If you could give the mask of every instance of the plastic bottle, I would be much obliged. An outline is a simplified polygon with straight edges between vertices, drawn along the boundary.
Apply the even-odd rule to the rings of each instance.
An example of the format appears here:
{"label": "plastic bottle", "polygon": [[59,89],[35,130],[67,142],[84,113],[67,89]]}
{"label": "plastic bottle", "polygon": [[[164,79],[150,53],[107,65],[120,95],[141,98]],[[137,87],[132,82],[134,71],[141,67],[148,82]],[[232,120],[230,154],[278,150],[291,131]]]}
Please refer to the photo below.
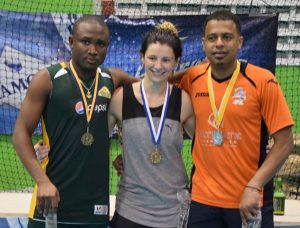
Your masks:
{"label": "plastic bottle", "polygon": [[48,214],[46,216],[45,223],[45,227],[48,228],[57,228],[57,212],[56,208],[50,208]]}
{"label": "plastic bottle", "polygon": [[187,228],[187,224],[188,220],[189,210],[191,199],[189,191],[186,189],[180,190],[182,191],[177,192],[177,198],[180,204],[179,213],[178,215],[177,228]]}
{"label": "plastic bottle", "polygon": [[246,225],[244,224],[242,224],[242,228],[261,228],[262,215],[261,214],[261,208],[258,213],[255,221],[247,223]]}
{"label": "plastic bottle", "polygon": [[279,177],[275,179],[275,188],[273,200],[274,206],[274,215],[284,215],[285,205],[285,193],[283,192],[282,185],[282,179]]}

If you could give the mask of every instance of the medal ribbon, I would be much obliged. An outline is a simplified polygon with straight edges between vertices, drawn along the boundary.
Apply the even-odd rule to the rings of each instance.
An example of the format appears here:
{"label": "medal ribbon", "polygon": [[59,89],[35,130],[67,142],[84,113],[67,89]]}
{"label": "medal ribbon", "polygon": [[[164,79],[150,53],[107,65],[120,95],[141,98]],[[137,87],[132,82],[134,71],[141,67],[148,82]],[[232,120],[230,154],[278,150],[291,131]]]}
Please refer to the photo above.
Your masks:
{"label": "medal ribbon", "polygon": [[164,123],[166,118],[167,109],[168,107],[170,90],[169,83],[167,83],[167,87],[165,95],[163,107],[161,115],[159,125],[157,133],[156,131],[153,122],[153,120],[149,107],[147,100],[146,94],[144,89],[143,80],[142,80],[140,84],[140,90],[142,98],[144,110],[147,118],[152,138],[153,141],[155,145],[158,145],[164,127]]}
{"label": "medal ribbon", "polygon": [[84,103],[84,107],[86,112],[86,118],[88,123],[90,122],[93,112],[95,104],[97,91],[98,90],[98,86],[99,74],[98,68],[97,68],[95,77],[96,77],[95,87],[94,90],[92,102],[90,111],[89,109],[88,111],[88,105],[87,100],[84,94],[83,88],[80,82],[81,81],[78,76],[76,71],[73,66],[72,61],[71,59],[70,64],[70,66],[72,74],[74,77],[80,90],[81,95]]}
{"label": "medal ribbon", "polygon": [[209,98],[213,113],[218,129],[219,127],[222,122],[226,107],[227,107],[228,101],[234,85],[236,81],[240,71],[240,63],[241,62],[237,61],[237,65],[235,70],[226,89],[225,93],[223,96],[219,109],[217,109],[215,101],[215,99],[212,81],[211,66],[208,69],[208,77],[207,82],[208,80],[208,86]]}

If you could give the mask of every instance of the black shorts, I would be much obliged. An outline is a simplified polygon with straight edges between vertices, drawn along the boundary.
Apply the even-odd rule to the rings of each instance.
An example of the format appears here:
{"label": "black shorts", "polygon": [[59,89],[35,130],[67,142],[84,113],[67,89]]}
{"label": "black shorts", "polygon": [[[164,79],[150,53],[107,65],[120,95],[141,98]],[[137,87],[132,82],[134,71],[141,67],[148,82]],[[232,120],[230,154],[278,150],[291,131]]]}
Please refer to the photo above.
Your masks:
{"label": "black shorts", "polygon": [[[96,224],[81,224],[83,225],[77,224],[59,224],[58,223],[57,228],[108,228],[108,225]],[[41,221],[36,221],[29,218],[28,227],[29,228],[45,228],[45,222]]]}
{"label": "black shorts", "polygon": [[114,228],[152,228],[150,227],[141,225],[134,222],[123,217],[116,212],[115,212],[111,222],[111,227]]}
{"label": "black shorts", "polygon": [[[188,228],[199,228],[197,227],[206,228],[241,228],[242,224],[240,213],[239,209],[235,209],[221,208],[207,205],[192,201],[190,206],[190,210],[188,224]],[[261,228],[274,228],[273,211],[273,205],[269,205],[263,207],[261,211],[262,213],[262,219]]]}

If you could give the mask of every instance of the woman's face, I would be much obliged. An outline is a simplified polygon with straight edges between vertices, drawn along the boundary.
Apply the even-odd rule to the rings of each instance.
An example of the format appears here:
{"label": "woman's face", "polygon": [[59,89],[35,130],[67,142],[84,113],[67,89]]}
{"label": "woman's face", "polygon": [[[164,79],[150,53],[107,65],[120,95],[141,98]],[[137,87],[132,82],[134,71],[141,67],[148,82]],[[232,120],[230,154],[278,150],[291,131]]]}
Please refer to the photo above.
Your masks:
{"label": "woman's face", "polygon": [[172,75],[176,66],[177,62],[173,49],[168,45],[166,44],[162,44],[158,42],[149,45],[142,59],[145,69],[145,77],[148,77],[151,81],[156,82],[160,82],[167,81],[168,77]]}

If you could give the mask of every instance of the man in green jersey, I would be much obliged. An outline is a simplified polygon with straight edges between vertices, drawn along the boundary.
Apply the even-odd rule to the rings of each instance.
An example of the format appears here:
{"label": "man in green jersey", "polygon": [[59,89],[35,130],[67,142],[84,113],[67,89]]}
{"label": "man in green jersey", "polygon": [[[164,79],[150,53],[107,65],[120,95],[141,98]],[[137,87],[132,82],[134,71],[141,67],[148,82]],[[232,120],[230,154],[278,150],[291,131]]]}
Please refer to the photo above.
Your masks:
{"label": "man in green jersey", "polygon": [[[22,162],[36,182],[29,213],[29,227],[45,227],[44,215],[48,214],[49,209],[57,209],[58,227],[107,227],[109,210],[109,138],[107,126],[107,110],[114,89],[124,83],[129,83],[135,79],[130,77],[126,73],[116,69],[107,69],[98,67],[103,63],[106,56],[109,43],[109,29],[101,17],[94,15],[82,16],[74,25],[73,32],[69,39],[70,46],[72,52],[70,61],[57,64],[41,70],[33,77],[22,105],[15,127],[13,138],[13,143]],[[42,117],[43,142],[51,149],[47,159],[40,165],[35,154],[31,139],[33,132]]]}

